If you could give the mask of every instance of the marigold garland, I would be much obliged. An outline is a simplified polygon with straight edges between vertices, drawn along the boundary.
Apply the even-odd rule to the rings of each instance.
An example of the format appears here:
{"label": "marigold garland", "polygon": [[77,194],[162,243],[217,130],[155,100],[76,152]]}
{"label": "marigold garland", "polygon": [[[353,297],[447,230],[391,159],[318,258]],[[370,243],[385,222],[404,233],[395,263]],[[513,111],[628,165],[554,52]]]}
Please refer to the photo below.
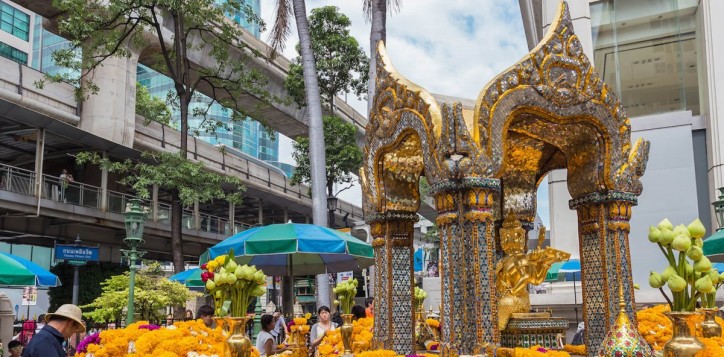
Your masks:
{"label": "marigold garland", "polygon": [[[140,328],[149,323],[145,321],[139,321],[123,329],[108,330],[100,332],[100,344],[89,344],[85,353],[79,352],[75,357],[116,357],[120,356],[151,357],[221,356],[224,350],[224,342],[226,338],[223,334],[221,328],[213,329],[207,328],[201,320],[178,322],[167,328],[154,329]],[[252,357],[259,357],[259,352],[252,347]]]}
{"label": "marigold garland", "polygon": [[[637,312],[638,328],[639,332],[654,350],[661,351],[664,346],[672,337],[672,322],[664,313],[670,311],[669,306],[665,304],[642,310]],[[693,331],[695,331],[697,337],[706,347],[696,355],[697,357],[720,356],[724,356],[724,337],[705,338],[701,336],[699,330],[695,327],[703,321],[703,315],[699,314],[693,316],[688,322]],[[722,326],[724,326],[724,320],[716,316],[716,321]]]}
{"label": "marigold garland", "polygon": [[570,357],[570,353],[563,351],[559,351],[546,349],[541,346],[536,345],[529,348],[522,348],[518,347],[514,348],[516,357]]}
{"label": "marigold garland", "polygon": [[562,349],[572,355],[575,355],[586,356],[586,346],[584,345],[574,345],[566,344]]}
{"label": "marigold garland", "polygon": [[[355,355],[370,350],[371,346],[372,336],[373,318],[360,318],[352,323],[353,328],[352,337],[352,349]],[[335,357],[341,354],[344,350],[340,329],[339,328],[332,331],[327,332],[319,346],[317,347],[320,357]]]}

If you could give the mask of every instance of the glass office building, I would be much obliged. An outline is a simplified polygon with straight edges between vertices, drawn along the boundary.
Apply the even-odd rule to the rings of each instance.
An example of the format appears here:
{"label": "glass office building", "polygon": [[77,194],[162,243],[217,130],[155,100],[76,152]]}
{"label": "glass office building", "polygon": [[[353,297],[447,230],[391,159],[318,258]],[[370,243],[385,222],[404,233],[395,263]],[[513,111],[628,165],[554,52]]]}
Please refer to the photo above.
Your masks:
{"label": "glass office building", "polygon": [[30,13],[5,0],[0,0],[0,56],[24,65],[28,65],[30,47],[31,25],[32,17]]}
{"label": "glass office building", "polygon": [[[205,118],[198,116],[189,118],[190,134],[212,144],[221,144],[238,149],[256,158],[266,161],[277,161],[279,148],[278,142],[275,135],[271,134],[258,122],[249,119],[243,121],[231,122],[232,112],[218,104],[214,103],[210,106],[207,117],[212,120],[224,123],[224,127],[220,128],[213,132],[205,132],[202,127]],[[35,15],[32,49],[33,49],[31,67],[46,73],[56,74],[69,70],[56,65],[52,59],[52,53],[57,50],[67,48],[68,41],[42,28],[42,18]],[[173,88],[171,80],[167,77],[143,65],[139,65],[137,69],[137,81],[142,85],[148,88],[152,95],[164,99]],[[260,36],[260,28],[258,23],[250,22],[242,11],[227,15],[256,37]],[[195,108],[207,108],[212,101],[208,96],[199,94],[197,98],[190,105],[190,113]],[[257,17],[260,13],[260,0],[244,0],[252,11]],[[0,53],[8,52],[8,56],[19,57],[22,61],[22,53],[11,52],[0,43]],[[178,129],[179,112],[174,111],[171,125]]]}

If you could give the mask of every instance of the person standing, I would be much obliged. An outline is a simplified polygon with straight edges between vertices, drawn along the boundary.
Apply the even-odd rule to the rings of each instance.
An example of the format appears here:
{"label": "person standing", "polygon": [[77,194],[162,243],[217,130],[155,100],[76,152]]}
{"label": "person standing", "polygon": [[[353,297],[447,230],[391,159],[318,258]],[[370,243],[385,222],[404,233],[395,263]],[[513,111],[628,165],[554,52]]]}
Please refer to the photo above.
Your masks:
{"label": "person standing", "polygon": [[374,298],[372,297],[367,297],[365,300],[365,307],[366,317],[371,318],[375,317],[374,316]]}
{"label": "person standing", "polygon": [[48,313],[45,317],[46,326],[37,334],[30,341],[22,353],[22,357],[66,357],[66,352],[63,348],[63,342],[74,334],[85,332],[86,328],[82,321],[82,311],[78,306],[70,304],[66,304],[59,307],[55,313]]}
{"label": "person standing", "polygon": [[74,178],[73,177],[66,169],[62,169],[61,175],[59,176],[60,180],[60,201],[64,202],[65,204],[66,200],[66,190],[70,184],[70,183],[74,182]]}
{"label": "person standing", "polygon": [[338,325],[331,321],[331,310],[326,306],[321,306],[318,310],[318,322],[313,325],[310,330],[310,349],[313,349],[315,357],[318,356],[317,346],[321,343],[323,339],[326,332],[335,330]]}
{"label": "person standing", "polygon": [[274,355],[287,349],[277,349],[277,344],[274,337],[271,333],[275,327],[274,316],[267,314],[261,316],[260,323],[261,321],[261,330],[257,336],[256,343],[256,348],[259,352],[261,357],[265,357]]}
{"label": "person standing", "polygon": [[289,329],[284,318],[279,309],[274,312],[273,316],[275,324],[272,333],[276,339],[277,343],[280,344],[285,341],[286,337],[289,333]]}
{"label": "person standing", "polygon": [[214,313],[214,308],[208,305],[204,305],[199,308],[197,314],[197,319],[201,319],[205,325],[209,328],[215,328]]}

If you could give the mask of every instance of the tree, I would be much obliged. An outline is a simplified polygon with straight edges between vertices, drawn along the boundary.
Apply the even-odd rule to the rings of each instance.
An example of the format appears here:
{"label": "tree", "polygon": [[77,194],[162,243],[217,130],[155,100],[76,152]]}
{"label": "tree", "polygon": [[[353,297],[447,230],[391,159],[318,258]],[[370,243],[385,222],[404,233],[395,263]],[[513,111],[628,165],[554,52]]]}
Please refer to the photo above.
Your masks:
{"label": "tree", "polygon": [[382,41],[386,43],[386,17],[388,9],[395,10],[399,10],[401,4],[401,0],[364,0],[363,4],[363,8],[368,20],[371,20],[370,41],[370,54],[371,56],[369,68],[368,85],[368,112],[371,111],[372,103],[375,93],[376,67],[376,50],[378,42]]}
{"label": "tree", "polygon": [[[312,10],[309,20],[312,43],[312,51],[317,62],[317,74],[322,97],[329,105],[334,115],[334,98],[343,93],[353,93],[360,97],[364,94],[367,88],[367,76],[369,60],[355,38],[350,33],[351,20],[334,6],[326,6]],[[301,57],[296,57],[292,64],[285,85],[289,93],[299,105],[303,105],[305,96]]]}
{"label": "tree", "polygon": [[[169,306],[183,306],[189,300],[202,295],[199,293],[193,292],[180,283],[170,281],[166,278],[158,262],[154,262],[142,267],[136,274],[135,278],[134,297],[135,311],[140,314],[140,320],[160,322],[165,316],[164,309]],[[105,322],[121,320],[122,309],[128,306],[129,288],[129,272],[119,275],[112,276],[101,283],[102,293],[93,302],[80,307],[85,311],[83,315],[97,322]]]}
{"label": "tree", "polygon": [[136,114],[143,116],[145,119],[145,125],[147,125],[154,121],[164,125],[169,125],[171,120],[172,113],[165,101],[151,95],[147,88],[139,83],[136,84]]}
{"label": "tree", "polygon": [[99,165],[111,172],[119,174],[119,183],[129,186],[140,198],[151,199],[150,187],[157,185],[161,188],[173,192],[177,192],[179,200],[184,206],[190,205],[197,201],[203,203],[216,199],[220,199],[236,203],[240,203],[242,193],[245,188],[238,177],[221,175],[208,171],[203,163],[190,161],[175,153],[155,152],[143,152],[140,160],[127,159],[123,161],[115,161],[105,158],[94,152],[82,152],[75,155],[77,164],[91,163]]}
{"label": "tree", "polygon": [[[115,263],[101,262],[99,263],[92,263],[79,267],[80,277],[83,288],[79,290],[78,303],[82,305],[90,303],[101,294],[101,283],[105,280],[114,275],[123,274],[128,268]],[[50,268],[50,272],[58,276],[62,285],[55,287],[49,289],[48,293],[50,302],[48,311],[54,311],[62,305],[70,302],[72,298],[72,291],[74,275],[74,267],[66,263],[60,263]]]}
{"label": "tree", "polygon": [[[326,187],[328,197],[332,197],[344,190],[350,188],[351,184],[335,193],[333,184],[349,184],[356,178],[352,174],[357,172],[362,163],[362,151],[356,144],[355,139],[356,127],[352,124],[344,122],[341,118],[334,116],[325,116],[323,120],[325,136],[325,155],[327,159],[326,172]],[[309,138],[298,138],[294,145],[293,157],[298,165],[291,180],[291,184],[304,183],[310,183],[309,148]]]}
{"label": "tree", "polygon": [[[233,111],[232,120],[241,120],[249,116],[258,119],[262,108],[245,108],[235,100],[249,94],[267,103],[282,101],[266,90],[267,79],[257,70],[249,65],[250,59],[260,54],[238,39],[245,35],[240,26],[226,19],[225,14],[243,14],[251,21],[261,21],[239,0],[187,0],[181,1],[159,0],[56,0],[53,5],[59,9],[58,31],[72,41],[69,49],[56,51],[53,55],[56,64],[70,68],[82,75],[76,79],[60,74],[45,77],[52,81],[76,81],[78,98],[82,100],[99,91],[93,80],[93,73],[106,59],[116,56],[130,56],[133,52],[149,47],[157,48],[149,63],[152,68],[168,75],[173,83],[172,97],[179,110],[181,139],[178,157],[187,159],[190,105],[200,87],[206,88],[221,105]],[[171,188],[171,247],[175,271],[183,271],[182,231],[182,194],[182,188]],[[218,124],[212,116],[205,116],[211,105],[204,108],[195,108],[191,114],[204,116],[209,128],[217,128]],[[201,52],[209,59],[207,66],[195,66],[190,59],[191,54]],[[242,57],[230,56],[232,50]],[[157,172],[151,175],[164,175]]]}
{"label": "tree", "polygon": [[[312,186],[312,198],[313,220],[316,225],[328,226],[326,207],[327,198],[324,190],[325,180],[325,161],[324,138],[320,91],[318,82],[316,65],[314,56],[304,0],[277,0],[277,9],[275,21],[271,34],[273,51],[283,48],[286,37],[289,33],[291,24],[290,17],[293,12],[298,32],[300,53],[302,58],[303,78],[306,96],[306,105],[309,115],[309,139],[310,175]],[[330,306],[328,278],[327,274],[319,274],[317,278],[317,306]],[[285,303],[290,304],[284,308],[286,312],[290,311],[293,292],[289,288],[285,293]]]}

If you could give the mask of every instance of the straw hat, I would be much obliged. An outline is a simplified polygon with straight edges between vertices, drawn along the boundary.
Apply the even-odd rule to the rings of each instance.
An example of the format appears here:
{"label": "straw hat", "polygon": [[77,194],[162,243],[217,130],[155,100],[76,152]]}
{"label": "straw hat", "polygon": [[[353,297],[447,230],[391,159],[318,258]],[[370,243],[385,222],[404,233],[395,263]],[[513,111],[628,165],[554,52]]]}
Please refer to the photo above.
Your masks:
{"label": "straw hat", "polygon": [[81,309],[77,306],[72,304],[64,304],[57,309],[55,313],[47,313],[45,316],[45,320],[46,324],[53,316],[60,316],[74,321],[78,324],[77,333],[82,333],[86,331],[85,325],[82,321],[82,313]]}

